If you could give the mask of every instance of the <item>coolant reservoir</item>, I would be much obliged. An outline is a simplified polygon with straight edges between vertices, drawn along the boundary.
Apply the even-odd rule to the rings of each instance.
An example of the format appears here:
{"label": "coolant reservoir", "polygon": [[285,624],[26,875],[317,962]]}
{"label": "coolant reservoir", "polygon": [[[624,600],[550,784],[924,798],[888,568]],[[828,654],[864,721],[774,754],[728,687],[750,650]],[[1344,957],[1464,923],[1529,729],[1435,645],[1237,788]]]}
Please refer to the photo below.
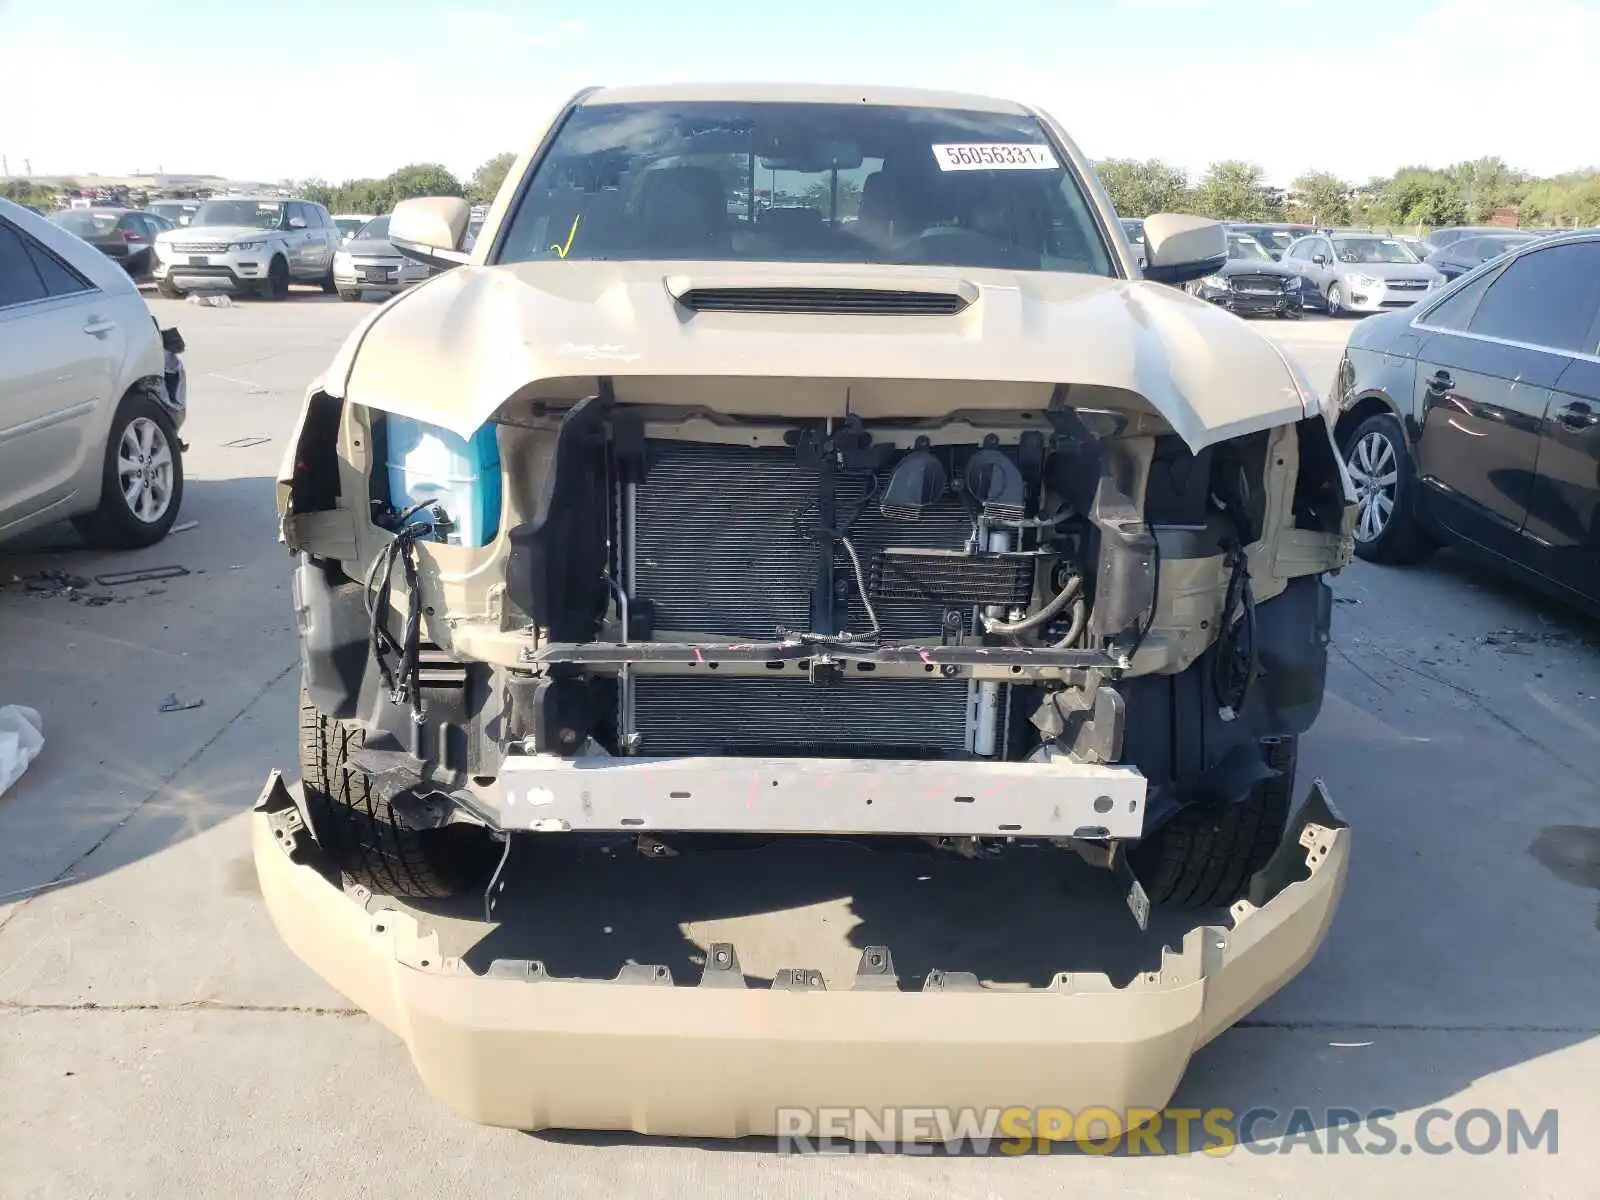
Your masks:
{"label": "coolant reservoir", "polygon": [[[440,504],[452,522],[442,538],[450,544],[471,547],[487,545],[497,534],[501,502],[501,471],[495,427],[486,423],[468,440],[447,430],[391,414],[385,420],[385,458],[391,504],[401,509],[426,501]],[[425,512],[415,519],[428,520]]]}

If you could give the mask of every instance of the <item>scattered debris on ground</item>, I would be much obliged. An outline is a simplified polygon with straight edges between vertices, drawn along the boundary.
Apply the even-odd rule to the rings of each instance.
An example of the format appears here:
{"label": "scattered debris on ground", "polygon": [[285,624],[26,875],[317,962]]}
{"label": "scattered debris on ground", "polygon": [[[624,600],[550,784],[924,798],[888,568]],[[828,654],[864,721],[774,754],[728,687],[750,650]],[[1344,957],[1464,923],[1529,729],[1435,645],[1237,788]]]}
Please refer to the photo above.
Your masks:
{"label": "scattered debris on ground", "polygon": [[169,535],[184,532],[198,527],[199,523],[197,520],[190,520],[176,524],[168,531]]}
{"label": "scattered debris on ground", "polygon": [[36,710],[19,705],[0,706],[0,794],[4,793],[24,772],[42,748],[44,741],[42,733],[42,718]]}
{"label": "scattered debris on ground", "polygon": [[[141,582],[147,582],[185,576],[190,573],[186,567],[176,565],[122,572],[107,573],[95,576],[95,583],[108,587]],[[83,586],[87,586],[86,580]]]}
{"label": "scattered debris on ground", "polygon": [[189,701],[180,700],[176,693],[171,693],[163,700],[159,707],[160,713],[169,713],[197,709],[203,706],[205,702],[203,698]]}
{"label": "scattered debris on ground", "polygon": [[229,308],[233,307],[233,302],[230,296],[225,293],[191,293],[187,298],[187,303],[204,307]]}
{"label": "scattered debris on ground", "polygon": [[248,448],[267,443],[272,439],[264,436],[248,436],[238,438],[222,443],[225,448]]}
{"label": "scattered debris on ground", "polygon": [[1571,636],[1563,630],[1553,629],[1534,632],[1507,627],[1491,631],[1476,639],[1479,644],[1501,648],[1511,653],[1527,653],[1527,647],[1536,645],[1553,646],[1565,646],[1571,641]]}

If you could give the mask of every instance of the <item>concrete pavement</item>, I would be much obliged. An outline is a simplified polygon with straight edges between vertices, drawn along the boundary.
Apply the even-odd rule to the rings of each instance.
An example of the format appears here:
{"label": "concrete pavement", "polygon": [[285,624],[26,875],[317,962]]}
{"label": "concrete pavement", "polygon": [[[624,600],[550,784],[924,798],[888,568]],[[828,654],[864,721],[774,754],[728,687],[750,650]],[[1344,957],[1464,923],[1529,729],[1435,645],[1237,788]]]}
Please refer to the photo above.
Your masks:
{"label": "concrete pavement", "polygon": [[[764,1144],[687,1144],[598,1135],[525,1135],[470,1126],[426,1097],[401,1046],[308,972],[278,943],[257,897],[242,816],[272,765],[293,771],[295,679],[286,557],[272,538],[271,481],[300,392],[367,309],[299,292],[289,303],[212,309],[152,300],[160,318],[183,328],[193,380],[185,518],[201,524],[141,554],[106,558],[67,548],[60,530],[0,553],[0,582],[48,565],[80,574],[177,563],[192,572],[92,608],[8,586],[0,594],[0,697],[42,710],[46,750],[0,805],[0,1187],[9,1196],[562,1194],[1050,1196],[1105,1189],[1170,1196],[1582,1195],[1595,1186],[1593,1077],[1600,1064],[1600,893],[1531,848],[1551,829],[1600,827],[1600,662],[1588,623],[1445,552],[1418,569],[1352,568],[1339,579],[1330,696],[1303,748],[1302,772],[1323,776],[1355,829],[1351,876],[1340,915],[1321,954],[1293,985],[1199,1056],[1174,1103],[1235,1108],[1560,1109],[1559,1153],[1320,1155],[1269,1136],[1228,1156],[779,1158]],[[768,880],[752,915],[696,884],[678,889],[660,921],[624,904],[603,917],[575,880],[569,953],[615,960],[658,938],[687,948],[741,921],[777,962],[795,945],[839,948],[862,923],[914,933],[932,907],[951,916],[955,932],[925,939],[923,953],[1004,927],[964,878],[933,860],[928,894],[868,885],[851,863],[754,859],[729,874]],[[1328,379],[1349,324],[1263,322],[1321,385]],[[1075,909],[1037,905],[1005,945],[1010,956],[1082,937]],[[185,713],[157,712],[170,692],[207,702]]]}

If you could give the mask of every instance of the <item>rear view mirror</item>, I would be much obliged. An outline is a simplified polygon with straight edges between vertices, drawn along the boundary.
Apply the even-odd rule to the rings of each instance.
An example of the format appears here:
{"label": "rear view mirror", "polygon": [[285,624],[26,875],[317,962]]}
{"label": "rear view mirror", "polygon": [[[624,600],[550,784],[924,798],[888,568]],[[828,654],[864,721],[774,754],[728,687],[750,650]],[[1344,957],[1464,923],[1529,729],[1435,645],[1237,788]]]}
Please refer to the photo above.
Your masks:
{"label": "rear view mirror", "polygon": [[1222,224],[1205,218],[1181,214],[1159,213],[1145,219],[1143,233],[1145,265],[1143,271],[1145,279],[1168,284],[1180,284],[1209,275],[1222,268],[1227,260],[1227,237]]}
{"label": "rear view mirror", "polygon": [[466,263],[469,257],[462,245],[471,215],[470,204],[460,197],[427,197],[401,201],[390,216],[389,240],[403,254],[426,265],[443,268]]}

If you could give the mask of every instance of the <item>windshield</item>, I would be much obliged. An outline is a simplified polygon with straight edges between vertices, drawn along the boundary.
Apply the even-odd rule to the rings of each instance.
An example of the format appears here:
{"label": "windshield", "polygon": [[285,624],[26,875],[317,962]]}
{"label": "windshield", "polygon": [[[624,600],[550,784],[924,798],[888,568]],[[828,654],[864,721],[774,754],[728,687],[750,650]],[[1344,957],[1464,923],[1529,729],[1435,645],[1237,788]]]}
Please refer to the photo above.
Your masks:
{"label": "windshield", "polygon": [[1507,235],[1482,238],[1475,248],[1480,261],[1485,261],[1511,249],[1539,239],[1533,235]]}
{"label": "windshield", "polygon": [[561,128],[508,226],[496,262],[561,259],[708,260],[917,264],[1114,274],[1111,257],[1076,177],[1061,162],[1038,121],[1032,117],[963,111],[863,105],[693,102],[580,107]]}
{"label": "windshield", "polygon": [[1228,256],[1230,260],[1272,261],[1271,257],[1264,248],[1253,236],[1236,236],[1229,237],[1229,251]]}
{"label": "windshield", "polygon": [[1396,239],[1371,237],[1334,237],[1333,244],[1339,261],[1345,263],[1376,264],[1413,264],[1420,261],[1405,245]]}
{"label": "windshield", "polygon": [[1260,243],[1280,251],[1285,250],[1295,241],[1298,235],[1286,230],[1263,230],[1252,232],[1251,236]]}
{"label": "windshield", "polygon": [[158,202],[150,203],[147,210],[176,221],[181,216],[194,213],[201,206],[199,202]]}
{"label": "windshield", "polygon": [[89,238],[105,236],[115,229],[119,219],[118,214],[110,213],[89,212],[78,210],[52,214],[49,219],[60,227],[81,238]]}
{"label": "windshield", "polygon": [[374,219],[361,226],[355,236],[355,240],[387,240],[390,218],[386,215]]}
{"label": "windshield", "polygon": [[347,237],[352,236],[359,232],[367,222],[363,218],[341,217],[334,217],[333,220],[336,227],[342,235]]}
{"label": "windshield", "polygon": [[1135,219],[1122,219],[1121,224],[1128,239],[1134,241],[1140,241],[1143,237],[1143,221]]}
{"label": "windshield", "polygon": [[276,229],[280,224],[284,206],[278,202],[241,200],[221,200],[207,202],[197,210],[190,227],[219,226],[244,226],[262,229]]}

